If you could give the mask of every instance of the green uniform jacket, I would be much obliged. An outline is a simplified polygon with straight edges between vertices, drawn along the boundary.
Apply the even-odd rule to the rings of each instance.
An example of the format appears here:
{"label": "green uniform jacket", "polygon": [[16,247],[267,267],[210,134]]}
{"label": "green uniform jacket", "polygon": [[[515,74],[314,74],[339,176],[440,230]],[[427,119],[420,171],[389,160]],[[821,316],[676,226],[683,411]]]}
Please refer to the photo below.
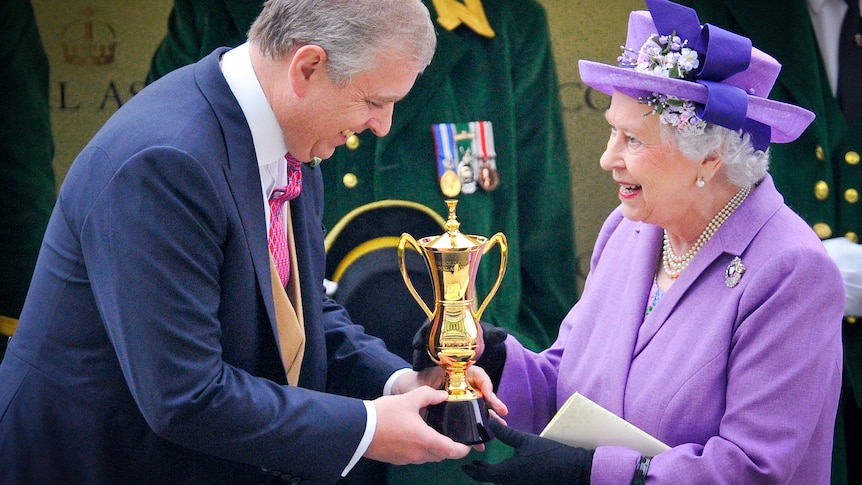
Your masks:
{"label": "green uniform jacket", "polygon": [[[714,24],[749,37],[755,46],[776,58],[784,66],[769,97],[808,108],[816,114],[814,122],[794,143],[771,145],[771,172],[777,187],[784,196],[788,205],[802,216],[822,239],[845,236],[857,242],[862,234],[862,204],[858,200],[858,194],[862,189],[862,166],[859,155],[862,151],[862,118],[858,118],[853,127],[848,125],[829,86],[805,0],[762,0],[755,2],[744,0],[684,0],[679,2],[697,9],[701,22]],[[862,403],[862,322],[848,323],[859,319],[846,319],[843,331],[844,345],[844,394],[854,393],[856,403]],[[839,414],[835,438],[835,461],[833,465],[833,483],[858,483],[858,478],[848,480],[843,464],[843,446],[844,440],[842,411],[849,401],[843,398]],[[846,436],[858,440],[860,436]]]}
{"label": "green uniform jacket", "polygon": [[[438,185],[432,124],[447,122],[492,121],[501,185],[494,191],[460,195],[457,213],[463,233],[487,236],[503,231],[509,242],[508,270],[501,286],[482,319],[506,328],[528,347],[539,350],[548,346],[556,337],[559,323],[578,298],[569,164],[556,73],[545,13],[539,4],[531,0],[483,0],[484,9],[497,37],[488,40],[462,25],[451,32],[438,26],[438,46],[433,62],[419,78],[408,96],[396,105],[392,128],[388,136],[378,139],[369,131],[360,135],[356,150],[340,147],[332,158],[322,163],[326,192],[325,224],[330,228],[349,211],[368,202],[385,199],[403,199],[419,202],[446,216],[445,198]],[[245,33],[260,9],[261,2],[177,1],[169,21],[169,33],[153,60],[150,80],[184,64],[193,62],[219,45],[235,45],[245,40]],[[481,263],[477,280],[477,297],[484,297],[497,276],[498,252],[494,248]],[[355,175],[357,184],[350,189],[342,182],[346,174]],[[431,1],[426,1],[433,19],[438,18]]]}
{"label": "green uniform jacket", "polygon": [[49,102],[49,64],[41,40],[31,4],[28,0],[9,0],[0,4],[0,62],[4,68],[0,80],[0,181],[0,300],[0,350],[0,360],[5,351],[6,343],[5,335],[11,335],[24,302],[46,226],[56,198],[54,174],[52,164],[54,149],[50,123]]}

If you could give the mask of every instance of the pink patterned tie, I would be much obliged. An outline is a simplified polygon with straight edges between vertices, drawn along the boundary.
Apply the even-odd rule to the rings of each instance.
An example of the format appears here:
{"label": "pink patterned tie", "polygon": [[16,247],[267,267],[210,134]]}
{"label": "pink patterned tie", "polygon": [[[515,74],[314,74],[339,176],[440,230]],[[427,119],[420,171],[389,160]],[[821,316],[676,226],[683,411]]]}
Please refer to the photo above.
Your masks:
{"label": "pink patterned tie", "polygon": [[287,237],[285,229],[284,214],[283,208],[286,201],[294,199],[300,194],[302,186],[301,167],[301,162],[288,153],[284,156],[288,164],[288,182],[286,186],[274,190],[270,197],[269,201],[271,212],[271,219],[269,235],[269,248],[272,254],[282,283],[286,286],[290,275],[290,261]]}

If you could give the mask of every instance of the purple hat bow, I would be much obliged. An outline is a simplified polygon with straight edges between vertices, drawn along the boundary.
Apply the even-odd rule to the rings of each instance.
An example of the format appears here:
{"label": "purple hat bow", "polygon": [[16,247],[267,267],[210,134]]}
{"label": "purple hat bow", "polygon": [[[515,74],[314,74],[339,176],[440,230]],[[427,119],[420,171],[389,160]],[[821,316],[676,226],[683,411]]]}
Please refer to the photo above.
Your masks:
{"label": "purple hat bow", "polygon": [[742,130],[750,134],[753,147],[759,150],[767,150],[771,135],[771,128],[766,124],[747,118],[749,99],[749,93],[738,87],[723,82],[735,74],[745,71],[750,66],[752,46],[750,39],[709,24],[701,25],[695,10],[664,0],[645,0],[659,35],[671,35],[675,32],[677,36],[688,41],[688,46],[696,51],[702,61],[697,69],[687,73],[685,80],[695,82],[707,88],[706,103],[697,103],[697,116],[705,121],[734,130]]}

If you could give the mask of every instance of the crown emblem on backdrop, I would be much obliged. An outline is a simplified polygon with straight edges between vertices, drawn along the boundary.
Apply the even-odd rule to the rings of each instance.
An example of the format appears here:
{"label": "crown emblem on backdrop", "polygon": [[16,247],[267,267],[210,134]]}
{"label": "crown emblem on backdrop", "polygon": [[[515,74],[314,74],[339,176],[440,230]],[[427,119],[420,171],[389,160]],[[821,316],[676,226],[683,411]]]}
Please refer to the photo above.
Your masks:
{"label": "crown emblem on backdrop", "polygon": [[114,29],[107,23],[93,19],[94,10],[88,7],[84,12],[84,17],[65,25],[61,34],[61,41],[64,58],[67,63],[77,65],[90,65],[95,66],[113,64],[117,42]]}

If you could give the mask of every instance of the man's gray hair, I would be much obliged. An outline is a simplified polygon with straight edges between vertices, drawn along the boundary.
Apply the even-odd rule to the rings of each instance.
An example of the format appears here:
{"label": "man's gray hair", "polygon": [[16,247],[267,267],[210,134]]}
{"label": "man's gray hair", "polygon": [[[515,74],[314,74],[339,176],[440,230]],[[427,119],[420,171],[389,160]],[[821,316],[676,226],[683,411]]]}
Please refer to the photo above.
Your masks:
{"label": "man's gray hair", "polygon": [[703,134],[691,134],[681,133],[668,125],[662,125],[663,129],[662,134],[664,140],[673,140],[682,154],[694,160],[702,160],[712,153],[718,154],[722,159],[729,181],[738,187],[748,186],[759,182],[765,175],[768,169],[769,159],[769,150],[764,151],[756,150],[752,145],[749,134],[740,130],[736,131],[713,124],[709,124]]}
{"label": "man's gray hair", "polygon": [[431,61],[436,45],[436,35],[428,10],[420,0],[267,0],[261,13],[251,27],[248,37],[269,59],[278,59],[305,45],[318,45],[327,53],[327,74],[335,84],[347,85],[355,74],[375,68],[379,55],[415,63],[420,73]]}

